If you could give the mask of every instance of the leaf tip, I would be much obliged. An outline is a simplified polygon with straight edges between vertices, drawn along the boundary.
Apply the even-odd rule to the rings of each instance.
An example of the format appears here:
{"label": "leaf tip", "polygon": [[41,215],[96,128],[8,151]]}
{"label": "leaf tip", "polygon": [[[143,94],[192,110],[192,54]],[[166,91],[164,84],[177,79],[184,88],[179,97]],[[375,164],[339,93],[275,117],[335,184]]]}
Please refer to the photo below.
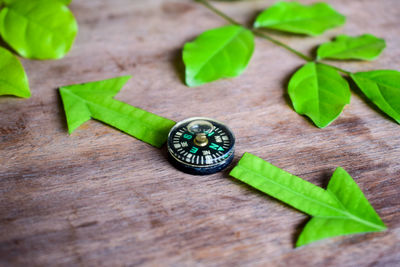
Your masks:
{"label": "leaf tip", "polygon": [[314,121],[312,117],[311,119],[314,123],[319,129],[323,129],[330,125],[333,121],[325,122],[316,121],[316,120]]}

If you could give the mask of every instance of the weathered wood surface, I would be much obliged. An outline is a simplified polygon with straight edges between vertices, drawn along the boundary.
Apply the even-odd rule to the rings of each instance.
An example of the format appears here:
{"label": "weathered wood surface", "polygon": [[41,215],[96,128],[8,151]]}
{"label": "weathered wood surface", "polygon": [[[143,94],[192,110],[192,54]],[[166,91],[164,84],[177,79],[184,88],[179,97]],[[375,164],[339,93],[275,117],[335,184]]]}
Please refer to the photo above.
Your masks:
{"label": "weathered wood surface", "polygon": [[[152,265],[199,265],[254,266],[266,264],[280,266],[312,265],[365,266],[394,266],[400,264],[400,128],[397,124],[367,103],[357,90],[353,90],[351,103],[336,122],[322,131],[294,112],[284,90],[290,74],[304,62],[286,51],[264,40],[257,39],[255,55],[242,77],[217,82],[197,88],[187,88],[182,82],[183,68],[179,53],[182,45],[206,29],[223,25],[223,20],[193,1],[75,0],[70,7],[79,21],[80,31],[75,44],[69,55],[60,61],[23,61],[29,76],[33,96],[27,100],[0,96],[0,265],[7,266],[81,265],[85,266]],[[103,79],[131,73],[134,77],[118,95],[118,99],[177,121],[199,115],[215,118],[228,124],[235,132],[237,139],[236,162],[244,151],[253,153],[280,167],[323,187],[337,166],[343,166],[353,177],[389,228],[386,232],[334,238],[297,249],[293,245],[307,216],[230,178],[227,171],[204,177],[187,175],[176,170],[166,161],[165,148],[161,151],[96,121],[87,122],[71,135],[67,134],[65,119],[57,88],[62,85]],[[387,39],[387,48],[381,58],[372,63],[348,62],[335,64],[352,71],[379,69],[400,69],[400,5],[398,0],[330,0],[333,6],[348,17],[347,25],[316,38],[294,37],[279,33],[280,39],[308,54],[320,43],[340,33],[355,35],[368,32]],[[217,6],[242,22],[249,23],[257,12],[274,2],[264,0],[232,3],[218,3]]]}

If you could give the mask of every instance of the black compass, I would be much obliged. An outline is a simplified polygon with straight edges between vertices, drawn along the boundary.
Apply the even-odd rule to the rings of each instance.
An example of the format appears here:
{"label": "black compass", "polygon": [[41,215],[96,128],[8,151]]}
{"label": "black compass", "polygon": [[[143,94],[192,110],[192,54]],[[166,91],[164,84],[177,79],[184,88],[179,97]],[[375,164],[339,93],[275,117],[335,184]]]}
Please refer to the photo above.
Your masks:
{"label": "black compass", "polygon": [[199,117],[187,119],[176,124],[169,133],[167,144],[170,160],[178,169],[191,174],[197,174],[202,175],[215,173],[223,169],[229,165],[234,156],[234,149],[235,139],[231,130],[222,123],[212,119]]}

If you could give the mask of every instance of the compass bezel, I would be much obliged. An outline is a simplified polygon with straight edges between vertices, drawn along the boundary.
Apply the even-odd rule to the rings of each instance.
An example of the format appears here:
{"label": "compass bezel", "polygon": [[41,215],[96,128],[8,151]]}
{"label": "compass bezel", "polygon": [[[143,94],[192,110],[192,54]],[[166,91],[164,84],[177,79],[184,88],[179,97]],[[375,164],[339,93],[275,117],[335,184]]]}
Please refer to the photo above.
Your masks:
{"label": "compass bezel", "polygon": [[[209,174],[217,172],[223,169],[228,166],[233,159],[234,155],[235,137],[232,131],[228,126],[221,122],[217,120],[205,117],[193,117],[181,121],[176,124],[170,131],[168,135],[167,143],[168,153],[170,160],[177,168],[185,172],[193,174]],[[195,120],[205,120],[213,124],[215,128],[223,133],[222,136],[228,136],[229,144],[226,148],[224,145],[225,152],[218,156],[214,159],[214,154],[212,158],[213,162],[208,164],[206,163],[205,154],[198,158],[200,159],[205,159],[198,163],[193,163],[180,159],[179,155],[175,146],[174,139],[177,132],[181,132],[181,136],[185,132],[189,132],[187,128],[185,130],[185,127]],[[194,138],[190,142],[190,147],[196,147],[197,149],[201,149],[201,152],[209,147],[205,147],[197,146],[194,142]],[[212,138],[215,138],[222,135],[217,135]],[[225,144],[224,140],[222,144]]]}

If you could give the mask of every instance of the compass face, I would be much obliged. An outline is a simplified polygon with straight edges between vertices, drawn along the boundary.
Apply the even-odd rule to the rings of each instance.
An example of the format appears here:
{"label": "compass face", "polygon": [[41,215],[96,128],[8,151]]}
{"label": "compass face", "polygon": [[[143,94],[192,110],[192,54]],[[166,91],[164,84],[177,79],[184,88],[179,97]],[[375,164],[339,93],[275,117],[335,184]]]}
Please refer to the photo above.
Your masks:
{"label": "compass face", "polygon": [[210,174],[221,170],[227,166],[233,159],[235,138],[232,132],[228,127],[217,121],[207,118],[191,118],[176,124],[171,130],[168,137],[168,151],[173,164],[180,169],[186,172],[194,174]]}

